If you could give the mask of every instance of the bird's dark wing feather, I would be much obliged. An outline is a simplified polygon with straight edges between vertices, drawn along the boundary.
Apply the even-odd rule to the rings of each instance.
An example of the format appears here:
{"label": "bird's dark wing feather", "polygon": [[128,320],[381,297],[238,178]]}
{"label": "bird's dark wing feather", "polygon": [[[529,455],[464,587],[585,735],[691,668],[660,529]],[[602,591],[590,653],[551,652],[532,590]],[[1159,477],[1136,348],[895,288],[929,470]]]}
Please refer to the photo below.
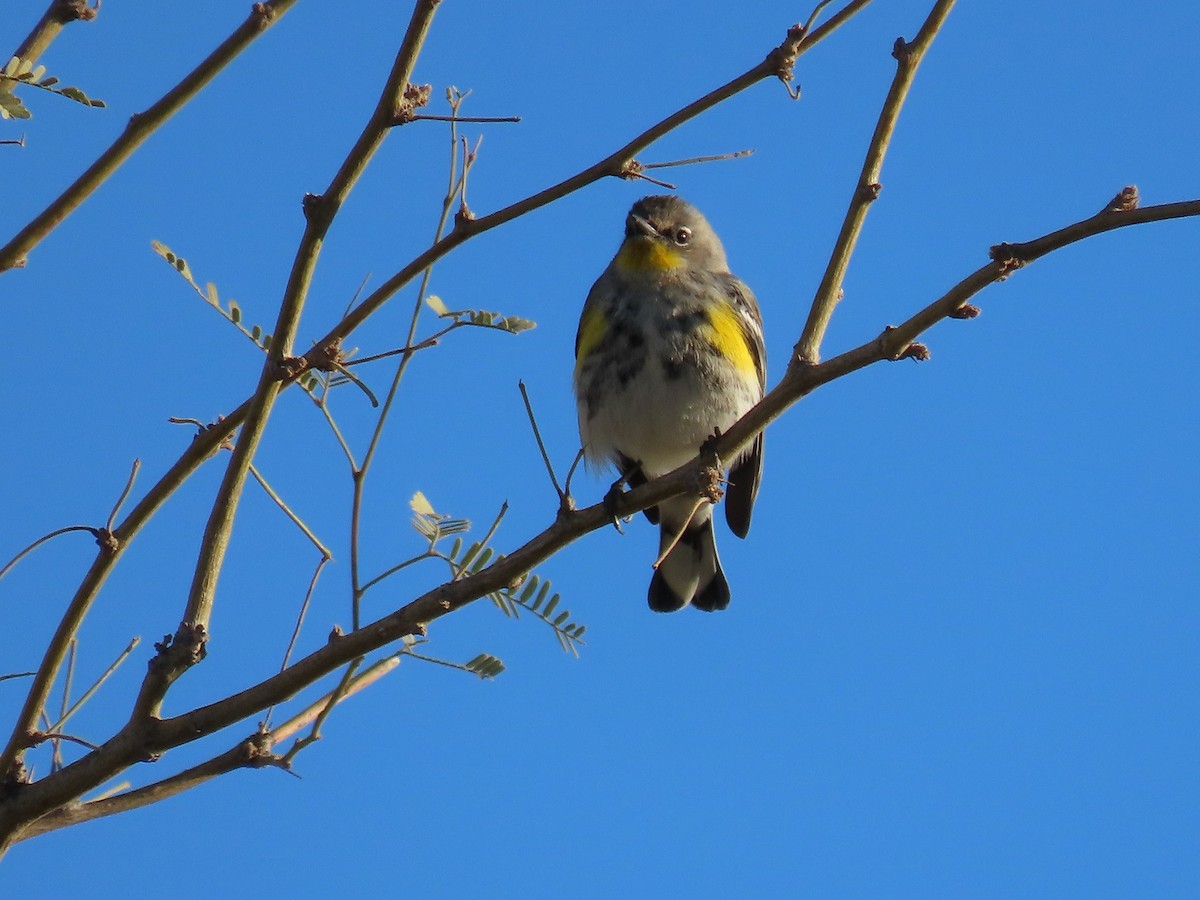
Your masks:
{"label": "bird's dark wing feather", "polygon": [[[763,436],[761,432],[748,449],[735,462],[730,472],[725,501],[726,520],[732,532],[743,539],[747,534],[750,526],[752,510],[761,480],[763,457]],[[739,312],[746,340],[751,349],[757,371],[760,389],[765,391],[766,367],[761,315],[756,299],[748,286],[735,276],[729,275],[726,284],[728,294]]]}

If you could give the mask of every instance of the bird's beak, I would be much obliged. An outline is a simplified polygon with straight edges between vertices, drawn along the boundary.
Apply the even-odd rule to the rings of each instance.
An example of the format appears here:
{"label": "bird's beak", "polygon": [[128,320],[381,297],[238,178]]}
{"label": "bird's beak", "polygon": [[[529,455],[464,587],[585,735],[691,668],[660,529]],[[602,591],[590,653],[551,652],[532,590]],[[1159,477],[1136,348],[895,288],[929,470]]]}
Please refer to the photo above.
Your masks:
{"label": "bird's beak", "polygon": [[630,213],[628,222],[627,233],[630,237],[641,236],[653,238],[658,236],[658,231],[649,221],[635,214]]}

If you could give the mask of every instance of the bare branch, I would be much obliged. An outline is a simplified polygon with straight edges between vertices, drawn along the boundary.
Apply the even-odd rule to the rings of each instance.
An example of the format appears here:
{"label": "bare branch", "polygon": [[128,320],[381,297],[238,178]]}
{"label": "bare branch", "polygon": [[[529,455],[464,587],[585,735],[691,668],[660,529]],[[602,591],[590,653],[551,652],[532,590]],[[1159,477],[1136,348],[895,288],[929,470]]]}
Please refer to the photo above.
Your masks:
{"label": "bare branch", "polygon": [[453,116],[417,114],[410,117],[407,121],[433,121],[463,123],[518,123],[522,120],[520,116],[495,117],[477,116]]}
{"label": "bare branch", "polygon": [[64,26],[73,21],[92,21],[99,12],[99,0],[92,7],[84,0],[51,0],[47,9],[33,29],[11,55],[29,62],[36,62],[59,34]]}
{"label": "bare branch", "polygon": [[[293,631],[281,663],[280,672],[286,670],[303,625],[308,609],[320,575],[325,565],[330,561],[331,557],[323,556],[319,561],[312,577],[308,588],[302,602]],[[264,718],[264,726],[269,723],[274,707],[269,707]]]}
{"label": "bare branch", "polygon": [[106,519],[105,531],[111,534],[112,527],[120,510],[132,489],[136,479],[141,463],[140,459],[135,459],[131,467],[130,475],[107,520]]}
{"label": "bare branch", "polygon": [[[418,0],[388,79],[372,115],[324,194],[306,205],[307,222],[273,333],[275,335],[247,416],[221,484],[203,538],[183,620],[191,626],[206,627],[211,614],[216,588],[245,479],[275,402],[284,383],[277,375],[279,363],[291,354],[292,345],[324,237],[342,203],[389,132],[389,125],[410,86],[412,71],[438,4],[437,0]],[[158,678],[150,678],[142,694],[154,701],[147,704],[152,714],[178,671],[168,671]],[[337,346],[339,339],[319,341],[317,347]]]}
{"label": "bare branch", "polygon": [[70,708],[63,711],[58,720],[51,725],[48,730],[53,731],[58,731],[83,707],[105,682],[120,666],[140,643],[141,637],[134,637],[111,664]]}
{"label": "bare branch", "polygon": [[15,837],[14,841],[23,841],[61,828],[143,807],[169,798],[236,769],[270,764],[271,756],[264,739],[256,736],[212,759],[163,780],[144,787],[111,796],[103,795],[91,801],[64,806],[37,820]]}
{"label": "bare branch", "polygon": [[913,42],[907,43],[901,38],[896,40],[892,51],[897,63],[897,70],[869,144],[861,172],[827,267],[814,298],[809,315],[800,338],[793,350],[793,357],[811,364],[819,362],[821,343],[835,307],[842,295],[842,287],[847,269],[871,204],[879,196],[882,165],[902,108],[920,63],[954,4],[954,0],[938,0]]}
{"label": "bare branch", "polygon": [[122,165],[147,138],[188,102],[240,53],[294,5],[297,0],[271,0],[255,3],[247,20],[240,26],[198,66],[145,112],[132,117],[121,136],[62,194],[0,250],[0,272],[25,265],[27,253],[74,211],[109,177]]}
{"label": "bare branch", "polygon": [[250,473],[271,499],[300,530],[317,549],[321,554],[323,560],[332,560],[332,554],[324,544],[309,527],[287,504],[274,490],[254,465],[250,465]]}
{"label": "bare branch", "polygon": [[42,536],[20,551],[2,567],[0,567],[0,578],[2,578],[23,558],[42,544],[54,538],[63,534],[80,531],[90,532],[99,542],[100,538],[99,530],[90,526],[75,525],[61,528]]}
{"label": "bare branch", "polygon": [[551,481],[559,499],[560,507],[564,502],[566,496],[557,479],[540,433],[524,381],[519,381],[518,385],[531,427],[539,450]]}
{"label": "bare branch", "polygon": [[[328,708],[335,692],[331,692],[316,701],[271,732],[272,739],[276,742],[286,739],[313,722],[322,711]],[[354,695],[377,681],[392,671],[400,664],[401,658],[400,654],[393,654],[375,663],[358,675],[353,677],[341,695],[342,700]]]}

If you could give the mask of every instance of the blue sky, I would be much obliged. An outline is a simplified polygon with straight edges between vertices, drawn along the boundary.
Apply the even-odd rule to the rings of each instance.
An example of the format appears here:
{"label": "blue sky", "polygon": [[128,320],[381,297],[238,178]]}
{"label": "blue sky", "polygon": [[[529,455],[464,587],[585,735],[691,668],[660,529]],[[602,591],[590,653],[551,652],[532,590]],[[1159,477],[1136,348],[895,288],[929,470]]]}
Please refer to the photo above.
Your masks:
{"label": "blue sky", "polygon": [[[169,878],[178,897],[402,891],[423,897],[500,896],[1189,896],[1200,877],[1200,779],[1196,778],[1200,503],[1194,258],[1200,223],[1184,220],[1108,234],[1045,258],[977,297],[983,316],[927,333],[931,362],[880,365],[818,390],[768,431],[763,488],[748,541],[717,532],[734,599],[727,613],[654,616],[644,606],[656,534],[643,520],[584,538],[540,568],[588,632],[581,659],[570,658],[537,620],[508,621],[485,601],[435,624],[426,651],[451,660],[492,652],[509,667],[494,683],[413,660],[339,710],[297,764],[301,781],[274,771],[239,772],[160,805],[18,845],[0,867],[6,894],[50,889],[150,897]],[[0,558],[57,526],[102,523],[136,456],[144,491],[185,448],[191,433],[166,417],[216,418],[249,395],[261,364],[254,348],[200,302],[149,246],[162,240],[257,322],[272,322],[301,229],[300,196],[323,189],[372,107],[407,20],[401,5],[368,0],[352,6],[302,2],[161,131],[16,271],[0,276],[8,373],[0,399]],[[1091,214],[1128,183],[1149,203],[1197,198],[1200,18],[1188,4],[1059,6],[1013,0],[959,4],[918,74],[824,349],[831,356],[902,320],[984,262],[991,243],[1029,239]],[[414,362],[368,489],[364,552],[374,572],[420,550],[406,501],[421,489],[439,510],[485,524],[509,501],[497,545],[511,550],[551,522],[556,504],[525,420],[516,382],[526,381],[553,461],[564,471],[579,445],[569,384],[574,331],[585,292],[617,247],[624,211],[653,185],[608,180],[468,243],[434,269],[431,289],[450,306],[497,310],[537,321],[528,334],[460,331]],[[770,0],[730,16],[724,3],[611,3],[604,14],[530,3],[449,3],[437,15],[416,79],[474,90],[464,113],[523,116],[522,124],[468,127],[485,135],[468,200],[483,214],[590,165],[649,124],[756,63],[808,8]],[[755,148],[749,159],[671,170],[666,177],[707,214],[763,306],[771,383],[781,377],[840,222],[893,70],[892,40],[914,34],[930,4],[881,0],[800,61],[801,102],[765,82],[659,141],[644,162]],[[95,23],[69,27],[43,60],[51,72],[109,103],[103,111],[26,93],[34,120],[0,126],[28,146],[2,148],[5,237],[38,211],[145,108],[243,20],[245,1],[105,6]],[[76,683],[87,685],[135,634],[143,645],[72,727],[98,741],[121,723],[155,639],[176,628],[207,511],[225,458],[205,466],[137,540],[101,595],[83,630]],[[366,275],[375,286],[428,244],[445,178],[447,127],[425,122],[393,133],[331,230],[300,331],[303,346],[329,329]],[[218,597],[209,657],[170,693],[172,715],[261,679],[277,667],[316,555],[263,495],[248,489]],[[335,622],[347,626],[349,475],[327,427],[295,391],[279,403],[257,465],[333,549],[301,643],[313,650]],[[0,671],[30,669],[94,551],[86,535],[47,545],[0,583]],[[365,354],[398,346],[415,296],[412,285],[350,341]],[[129,774],[140,785],[220,752],[254,728],[251,721]],[[430,567],[369,594],[364,614],[375,619],[436,582]],[[339,393],[338,416],[359,448],[373,421],[361,395]],[[0,24],[0,45],[15,47],[45,3],[20,0]],[[581,504],[598,500],[608,481],[584,476],[574,484]],[[25,682],[0,682],[0,709],[16,710]],[[391,376],[380,363],[364,373],[378,393]]]}

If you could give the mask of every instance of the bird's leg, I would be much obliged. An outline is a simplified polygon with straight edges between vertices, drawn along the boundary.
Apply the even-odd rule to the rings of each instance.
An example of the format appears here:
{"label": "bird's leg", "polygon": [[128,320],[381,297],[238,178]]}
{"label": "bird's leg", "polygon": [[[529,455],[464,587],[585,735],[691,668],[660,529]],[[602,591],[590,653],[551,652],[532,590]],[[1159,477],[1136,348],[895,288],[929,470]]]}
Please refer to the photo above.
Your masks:
{"label": "bird's leg", "polygon": [[[612,484],[602,500],[603,505],[613,521],[613,526],[622,534],[621,518],[616,511],[617,504],[624,493],[624,485],[629,484],[633,487],[640,477],[640,463],[630,459],[622,454],[619,459],[620,467],[620,475]],[[644,478],[639,479],[644,483]]]}
{"label": "bird's leg", "polygon": [[698,493],[708,498],[710,502],[716,504],[722,497],[724,492],[721,486],[727,482],[726,471],[720,457],[713,448],[722,435],[720,427],[714,427],[712,435],[704,441],[699,450],[700,457],[709,457],[707,467],[699,479],[702,483]]}
{"label": "bird's leg", "polygon": [[701,445],[699,449],[699,455],[711,458],[710,464],[719,470],[723,471],[724,467],[719,456],[715,451],[714,446],[719,439],[723,436],[720,427],[714,427],[713,432]]}

